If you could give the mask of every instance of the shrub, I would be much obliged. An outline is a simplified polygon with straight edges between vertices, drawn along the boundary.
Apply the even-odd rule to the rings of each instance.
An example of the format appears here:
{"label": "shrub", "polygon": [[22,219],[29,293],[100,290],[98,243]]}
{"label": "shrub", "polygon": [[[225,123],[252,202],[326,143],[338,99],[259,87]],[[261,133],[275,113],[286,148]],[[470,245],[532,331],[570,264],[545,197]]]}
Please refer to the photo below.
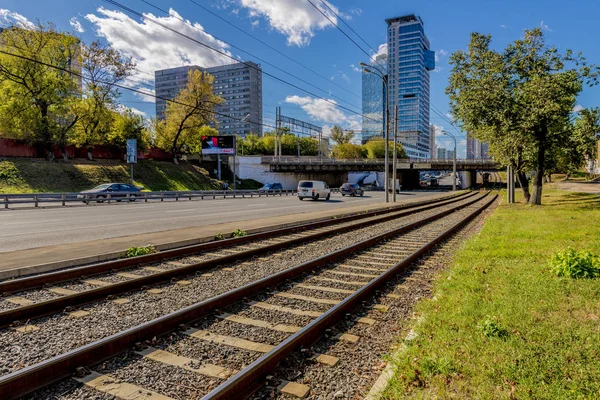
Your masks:
{"label": "shrub", "polygon": [[214,240],[222,240],[224,239],[224,235],[221,233],[217,233],[219,234],[215,235]]}
{"label": "shrub", "polygon": [[148,245],[146,246],[136,247],[132,247],[127,250],[125,256],[127,258],[145,255],[154,253],[158,252],[154,245]]}
{"label": "shrub", "polygon": [[600,259],[595,255],[588,251],[577,251],[572,248],[568,248],[567,250],[556,253],[552,258],[550,264],[551,271],[560,277],[568,277],[576,279],[583,278],[596,278],[600,276]]}
{"label": "shrub", "polygon": [[231,235],[232,238],[245,236],[247,233],[247,232],[238,228],[239,229],[234,230]]}
{"label": "shrub", "polygon": [[478,325],[478,329],[482,332],[484,336],[489,337],[503,338],[508,336],[508,331],[504,328],[493,318],[488,316],[487,318]]}

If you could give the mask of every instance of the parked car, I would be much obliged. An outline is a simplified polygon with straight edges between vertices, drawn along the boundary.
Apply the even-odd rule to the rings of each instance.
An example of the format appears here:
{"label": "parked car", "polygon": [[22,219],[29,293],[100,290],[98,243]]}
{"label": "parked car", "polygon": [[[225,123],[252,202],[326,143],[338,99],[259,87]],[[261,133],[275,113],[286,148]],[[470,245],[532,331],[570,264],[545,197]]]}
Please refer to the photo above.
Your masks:
{"label": "parked car", "polygon": [[319,181],[300,181],[297,190],[299,199],[302,200],[306,198],[310,198],[314,200],[318,200],[320,198],[324,198],[327,202],[330,198],[330,190],[328,186],[325,182]]}
{"label": "parked car", "polygon": [[340,191],[343,197],[347,195],[351,196],[360,196],[362,197],[364,193],[363,189],[357,184],[355,183],[345,183],[340,187]]}
{"label": "parked car", "polygon": [[282,184],[280,183],[268,183],[259,189],[259,191],[266,191],[283,190]]}
{"label": "parked car", "polygon": [[136,193],[142,192],[140,188],[130,184],[118,183],[108,183],[99,185],[89,190],[83,191],[78,194],[77,198],[85,202],[88,199],[94,199],[98,202],[102,202],[107,199],[109,194],[111,199],[116,199],[116,201],[120,201],[124,199],[129,192],[131,201],[136,201]]}

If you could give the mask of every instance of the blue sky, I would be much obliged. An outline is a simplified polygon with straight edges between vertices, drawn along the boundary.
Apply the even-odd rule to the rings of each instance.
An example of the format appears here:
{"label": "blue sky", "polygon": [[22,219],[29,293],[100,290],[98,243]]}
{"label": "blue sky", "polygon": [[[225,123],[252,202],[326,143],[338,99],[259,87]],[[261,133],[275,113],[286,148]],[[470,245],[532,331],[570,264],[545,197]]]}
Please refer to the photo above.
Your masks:
{"label": "blue sky", "polygon": [[[331,24],[306,0],[146,0],[116,0],[137,12],[150,13],[166,25],[220,49],[235,58],[262,64],[263,70],[307,90],[310,94],[263,76],[264,124],[273,124],[276,106],[281,106],[284,115],[307,120],[326,127],[336,124],[360,129],[361,74],[355,67],[359,61],[368,61],[367,56]],[[524,29],[542,26],[549,43],[561,49],[571,48],[584,54],[590,62],[600,64],[600,54],[598,50],[600,2],[596,0],[459,0],[455,1],[439,0],[404,1],[392,0],[330,0],[329,4],[375,51],[385,42],[386,18],[413,13],[421,16],[433,50],[437,52],[437,70],[431,74],[431,103],[445,115],[448,111],[448,100],[444,93],[449,73],[448,57],[452,52],[465,47],[472,31],[492,34],[494,45],[500,48],[521,36]],[[0,7],[0,24],[28,20],[54,23],[58,29],[75,32],[86,42],[97,39],[108,40],[117,48],[135,57],[138,62],[138,69],[129,84],[144,90],[153,88],[153,70],[191,63],[208,66],[230,62],[228,58],[179,37],[157,26],[126,15],[114,5],[102,0],[2,0]],[[154,116],[154,104],[151,99],[124,92],[121,102],[150,116]],[[198,6],[202,6],[319,74],[311,72],[252,39]],[[577,103],[584,107],[600,106],[600,87],[585,88]],[[432,112],[430,122],[462,137],[445,119]],[[371,49],[330,13],[331,17],[369,53]],[[440,146],[451,147],[447,138],[437,137]],[[172,12],[168,16],[147,3]],[[458,156],[464,155],[464,143],[461,139]],[[324,7],[320,0],[310,0],[316,5]],[[179,18],[189,21],[194,27],[184,24]],[[332,102],[348,108],[335,107]],[[295,75],[300,81],[284,72]]]}

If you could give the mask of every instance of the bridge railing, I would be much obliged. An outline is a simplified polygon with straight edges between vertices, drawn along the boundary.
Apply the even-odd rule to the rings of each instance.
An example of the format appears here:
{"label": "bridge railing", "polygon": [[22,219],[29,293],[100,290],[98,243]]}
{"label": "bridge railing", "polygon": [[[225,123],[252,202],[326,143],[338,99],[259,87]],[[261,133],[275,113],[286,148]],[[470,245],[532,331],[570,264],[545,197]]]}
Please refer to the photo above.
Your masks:
{"label": "bridge railing", "polygon": [[[354,164],[367,165],[379,165],[384,164],[385,159],[365,159],[361,158],[349,159],[339,159],[323,157],[306,157],[284,156],[277,157],[273,156],[261,156],[261,163],[266,164],[293,165],[350,165]],[[426,159],[398,159],[397,162],[402,164],[413,163],[423,164],[442,165],[452,164],[454,160]],[[484,166],[496,165],[498,163],[491,159],[456,159],[457,164],[475,166],[479,165]]]}

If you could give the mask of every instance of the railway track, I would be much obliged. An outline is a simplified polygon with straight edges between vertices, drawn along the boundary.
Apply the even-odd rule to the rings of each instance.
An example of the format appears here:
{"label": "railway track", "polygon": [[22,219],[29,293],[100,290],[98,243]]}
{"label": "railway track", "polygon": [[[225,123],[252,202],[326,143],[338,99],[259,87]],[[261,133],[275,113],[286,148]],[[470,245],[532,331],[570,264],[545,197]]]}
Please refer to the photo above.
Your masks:
{"label": "railway track", "polygon": [[[70,391],[74,398],[88,398],[79,390],[103,399],[99,393],[128,399],[121,389],[154,393],[142,398],[172,398],[167,395],[158,395],[160,391],[129,382],[120,375],[128,366],[115,367],[123,360],[131,363],[131,357],[137,358],[136,362],[166,365],[172,370],[185,371],[188,379],[204,379],[204,384],[195,385],[198,389],[193,396],[174,393],[173,398],[191,398],[205,395],[209,398],[240,398],[240,392],[249,395],[264,384],[264,377],[291,352],[316,340],[332,324],[357,307],[386,281],[451,234],[489,205],[493,198],[475,194],[437,209],[417,212],[418,216],[400,226],[386,225],[386,229],[379,233],[375,231],[366,239],[267,276],[174,312],[154,319],[0,377],[0,394],[7,398],[16,398],[71,374],[80,367],[93,365],[125,350],[128,356],[112,359],[91,374],[82,377],[83,386],[70,380],[64,381],[58,390]],[[203,352],[183,355],[168,351],[169,341],[164,335],[178,329],[184,331],[176,336],[189,341],[204,343]],[[326,355],[314,355],[315,362],[336,362]],[[220,356],[210,355],[211,348],[221,350]],[[117,377],[102,373],[112,367]],[[266,332],[270,332],[265,342],[257,339]],[[245,355],[240,358],[233,353],[238,350]],[[161,342],[163,349],[151,348]],[[218,365],[219,361],[228,360],[233,362]],[[207,363],[206,359],[215,360],[215,364]],[[362,320],[357,323],[369,323],[373,321]],[[47,396],[45,392],[33,396]],[[130,350],[136,344],[137,351]]]}
{"label": "railway track", "polygon": [[254,257],[263,257],[283,249],[289,249],[325,238],[406,217],[456,203],[474,196],[476,191],[451,198],[406,208],[383,210],[305,225],[298,227],[282,229],[219,242],[210,242],[205,244],[129,259],[118,260],[45,274],[0,282],[0,293],[4,296],[4,300],[0,305],[0,327],[11,325],[19,325],[19,321],[26,321],[48,315],[96,301],[168,282],[186,284],[189,280],[182,279],[191,275],[204,273],[218,267],[224,268]]}

